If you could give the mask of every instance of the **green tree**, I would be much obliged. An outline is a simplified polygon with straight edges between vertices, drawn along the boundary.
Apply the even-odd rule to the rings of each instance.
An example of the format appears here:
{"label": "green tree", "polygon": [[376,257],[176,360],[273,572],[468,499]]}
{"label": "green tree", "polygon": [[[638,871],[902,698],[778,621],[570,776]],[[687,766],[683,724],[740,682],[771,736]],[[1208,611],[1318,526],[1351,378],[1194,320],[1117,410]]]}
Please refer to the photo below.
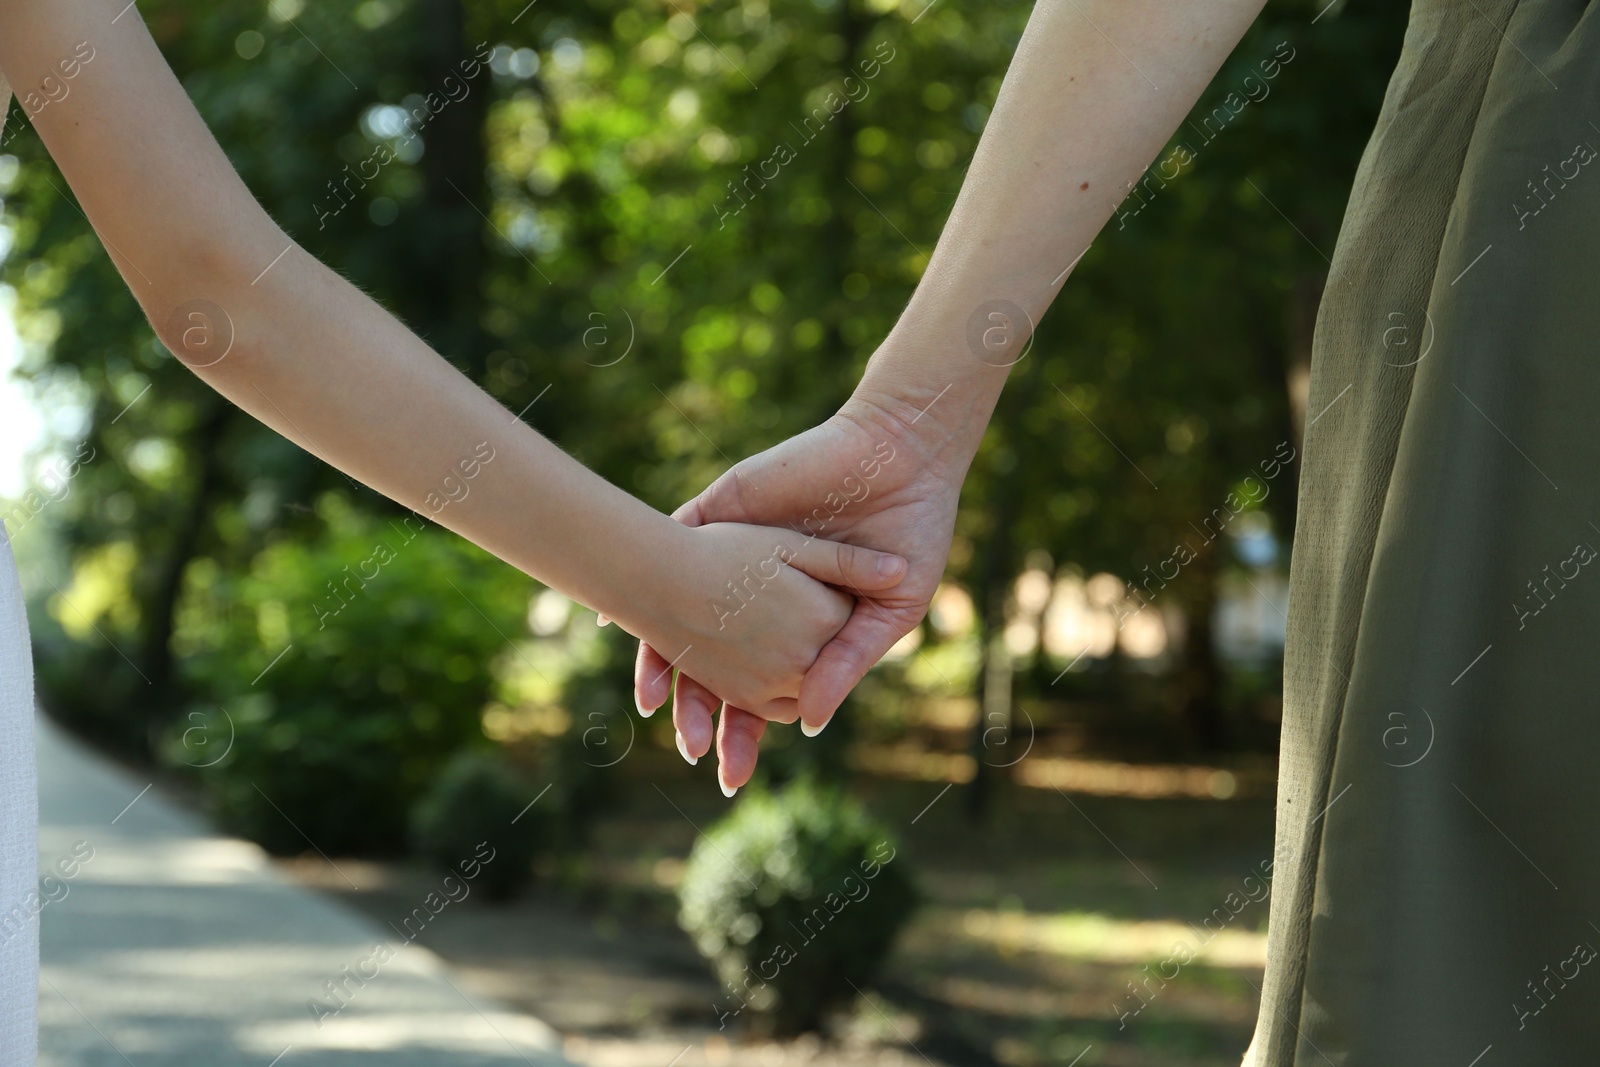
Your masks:
{"label": "green tree", "polygon": [[[492,393],[610,479],[663,508],[677,506],[738,458],[815,423],[841,403],[921,276],[1032,5],[1011,0],[976,8],[911,0],[721,0],[700,4],[498,0],[148,1],[140,11],[250,187],[295,237],[384,302]],[[1007,716],[1014,684],[1045,689],[1056,672],[996,660],[1007,594],[1028,553],[1132,578],[1160,561],[1296,430],[1286,379],[1307,351],[1307,329],[1354,169],[1397,52],[1405,11],[1363,0],[1328,9],[1300,0],[1265,12],[1175,139],[1194,154],[1168,181],[1144,183],[1086,255],[1009,387],[965,489],[950,577],[973,589],[982,612],[994,711]],[[97,457],[57,516],[73,574],[48,599],[63,632],[41,634],[41,670],[54,707],[136,751],[185,701],[171,636],[197,562],[242,572],[276,543],[315,536],[323,525],[309,505],[330,491],[386,519],[403,514],[221,403],[161,350],[31,132],[7,142],[25,165],[5,197],[13,244],[4,271],[40,355],[36,376],[80,383],[92,400],[87,438]],[[1196,743],[1228,742],[1206,624],[1229,559],[1220,542],[1159,595],[1188,615],[1192,640],[1171,696]],[[1264,503],[1283,538],[1292,523],[1292,465]],[[113,588],[76,612],[69,600],[81,577]],[[421,107],[427,118],[412,138],[399,121]]]}

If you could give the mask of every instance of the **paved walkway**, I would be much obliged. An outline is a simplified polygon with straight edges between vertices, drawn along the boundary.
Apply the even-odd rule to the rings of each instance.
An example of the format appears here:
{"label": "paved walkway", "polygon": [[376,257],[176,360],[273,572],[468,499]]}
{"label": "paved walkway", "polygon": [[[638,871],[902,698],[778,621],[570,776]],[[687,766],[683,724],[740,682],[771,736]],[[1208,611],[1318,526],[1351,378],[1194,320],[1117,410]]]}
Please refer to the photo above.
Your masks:
{"label": "paved walkway", "polygon": [[418,945],[405,945],[350,997],[346,1009],[319,1024],[308,1003],[314,998],[332,1004],[323,984],[362,964],[370,975],[375,946],[400,944],[396,934],[278,876],[258,847],[217,833],[125,771],[92,754],[41,717],[38,729],[41,813],[41,872],[48,875],[42,921],[41,1067],[483,1067],[563,1067],[557,1037],[548,1025],[465,993],[437,957]]}

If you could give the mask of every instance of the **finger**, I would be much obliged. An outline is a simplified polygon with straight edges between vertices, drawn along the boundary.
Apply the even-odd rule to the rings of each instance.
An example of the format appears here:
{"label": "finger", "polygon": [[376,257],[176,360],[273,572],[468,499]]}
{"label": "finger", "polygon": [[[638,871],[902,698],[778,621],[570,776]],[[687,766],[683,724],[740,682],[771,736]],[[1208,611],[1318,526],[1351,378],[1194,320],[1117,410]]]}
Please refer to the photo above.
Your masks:
{"label": "finger", "polygon": [[712,748],[714,728],[713,714],[720,702],[710,691],[680,671],[676,678],[673,713],[677,747],[685,760],[693,765]]}
{"label": "finger", "polygon": [[777,698],[747,712],[770,723],[792,724],[799,719],[798,701],[794,698]]}
{"label": "finger", "polygon": [[642,717],[649,717],[666,702],[672,691],[671,664],[650,646],[641,641],[636,659],[634,678],[634,690],[636,707]]}
{"label": "finger", "polygon": [[719,784],[725,796],[732,798],[738,789],[749,781],[754,772],[758,758],[759,742],[766,729],[767,721],[745,710],[724,704],[718,728],[717,743]]}
{"label": "finger", "polygon": [[859,681],[905,633],[880,608],[868,601],[858,601],[852,614],[838,634],[822,649],[802,680],[799,698],[799,710],[803,733],[810,737],[820,733],[840,705]]}
{"label": "finger", "polygon": [[824,583],[859,592],[881,591],[898,585],[907,573],[907,561],[900,556],[839,542],[810,538],[786,561],[791,566]]}

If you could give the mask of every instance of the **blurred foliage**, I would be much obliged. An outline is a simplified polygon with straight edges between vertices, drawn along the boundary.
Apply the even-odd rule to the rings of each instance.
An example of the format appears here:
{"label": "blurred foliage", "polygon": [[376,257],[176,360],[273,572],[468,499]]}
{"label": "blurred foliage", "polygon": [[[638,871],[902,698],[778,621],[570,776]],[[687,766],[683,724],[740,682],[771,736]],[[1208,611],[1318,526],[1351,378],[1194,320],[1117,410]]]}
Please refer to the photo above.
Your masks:
{"label": "blurred foliage", "polygon": [[412,842],[415,852],[441,870],[451,872],[463,856],[477,855],[484,844],[493,850],[494,860],[484,866],[481,884],[491,899],[508,899],[531,880],[533,860],[555,844],[560,817],[544,791],[538,789],[498,750],[464,750],[451,760],[412,811]]}
{"label": "blurred foliage", "polygon": [[207,560],[191,565],[174,643],[188,691],[204,695],[198,709],[225,708],[236,734],[229,757],[200,772],[224,825],[281,852],[299,852],[312,842],[323,851],[396,851],[404,844],[408,810],[455,750],[482,737],[481,712],[492,691],[494,661],[515,653],[506,636],[521,628],[531,582],[499,567],[477,548],[438,529],[372,519],[330,494],[319,501],[324,533],[279,541],[258,554],[248,570],[236,573]]}
{"label": "blurred foliage", "polygon": [[[638,644],[616,626],[609,626],[592,639],[594,656],[570,670],[562,680],[559,704],[571,718],[571,726],[540,749],[541,772],[560,794],[558,802],[563,813],[559,833],[560,844],[569,852],[582,847],[596,819],[615,807],[619,797],[618,770],[644,739],[645,727],[635,711],[632,690],[632,667]],[[587,628],[591,617],[586,612],[575,625]]]}
{"label": "blurred foliage", "polygon": [[[909,0],[626,2],[622,0],[146,0],[139,11],[250,188],[299,241],[383,302],[500,400],[605,476],[663,509],[678,505],[738,458],[818,422],[843,401],[923,271],[1032,6],[1024,0],[969,6]],[[970,587],[989,628],[1027,555],[1131,577],[1160,560],[1294,432],[1284,381],[1302,351],[1353,173],[1401,42],[1405,5],[1284,0],[1263,13],[1173,140],[1193,156],[1172,179],[1143,182],[1083,258],[1008,388],[965,487],[949,577]],[[110,744],[145,755],[195,707],[227,703],[265,662],[257,608],[276,601],[300,610],[362,547],[329,525],[329,499],[387,529],[405,514],[227,406],[160,348],[20,111],[0,165],[9,248],[4,267],[39,388],[86,404],[82,435],[95,456],[49,513],[66,560],[38,637],[44,702]],[[252,690],[224,803],[238,824],[289,848],[250,787],[287,759],[323,771],[270,787],[287,812],[320,812],[342,743],[357,746],[344,798],[371,786],[387,806],[377,839],[397,839],[408,797],[469,734],[489,655],[503,642],[420,562],[437,560],[493,619],[507,618],[528,584],[476,554],[434,546],[408,552],[335,630],[296,651]],[[934,631],[902,673],[925,692],[966,697],[978,683],[984,634],[943,647]],[[1191,618],[1207,619],[1227,554],[1186,569],[1169,596]],[[1084,683],[1036,653],[1017,666],[1017,685],[1058,695]],[[1291,529],[1294,464],[1263,503],[1281,540]],[[225,619],[226,641],[179,627],[189,616]],[[400,120],[450,94],[412,137]],[[1203,664],[1181,681],[1189,690],[1219,688]],[[373,173],[364,164],[381,145],[397,157]]]}
{"label": "blurred foliage", "polygon": [[768,739],[764,743],[757,773],[769,786],[778,787],[800,778],[829,782],[844,782],[849,776],[849,755],[852,747],[868,733],[867,726],[877,727],[871,733],[882,733],[883,707],[853,692],[840,711],[831,718],[823,732],[814,738],[805,737],[798,729],[768,729]]}
{"label": "blurred foliage", "polygon": [[783,1034],[815,1028],[828,1008],[850,1000],[855,990],[871,981],[915,905],[917,892],[888,832],[841,790],[799,779],[776,792],[751,791],[695,845],[680,883],[680,923],[712,966],[726,993],[717,1009],[723,1026],[734,1019],[758,1031]]}

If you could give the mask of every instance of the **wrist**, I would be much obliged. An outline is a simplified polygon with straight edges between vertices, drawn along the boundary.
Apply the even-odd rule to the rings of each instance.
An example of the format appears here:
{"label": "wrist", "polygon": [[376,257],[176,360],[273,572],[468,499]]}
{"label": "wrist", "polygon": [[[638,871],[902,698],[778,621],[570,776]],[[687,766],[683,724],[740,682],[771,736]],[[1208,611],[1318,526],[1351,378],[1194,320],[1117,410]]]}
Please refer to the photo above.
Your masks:
{"label": "wrist", "polygon": [[650,523],[651,529],[641,537],[640,559],[645,562],[646,576],[640,581],[645,593],[639,599],[653,626],[681,629],[679,625],[687,616],[686,605],[709,600],[713,593],[707,586],[708,580],[703,538],[696,530],[668,516],[662,516],[664,521]]}
{"label": "wrist", "polygon": [[892,334],[875,354],[855,391],[839,415],[876,433],[889,434],[905,444],[918,459],[943,476],[962,480],[981,442],[1006,377],[1005,369],[985,366],[969,355],[965,361],[947,346],[911,340]]}
{"label": "wrist", "polygon": [[637,634],[671,662],[692,647],[699,647],[701,657],[730,636],[723,633],[729,616],[737,615],[753,595],[775,577],[788,557],[781,555],[780,543],[793,545],[799,538],[780,530],[765,531],[758,527],[713,523],[693,528],[668,518],[669,526],[642,538],[648,541],[646,575],[639,581],[633,609],[639,620]]}
{"label": "wrist", "polygon": [[[617,622],[627,632],[653,643],[663,637],[665,623],[671,620],[689,593],[687,576],[697,573],[693,531],[653,508],[641,504],[615,527],[616,547],[606,552],[612,559],[595,561],[596,588],[591,607]],[[669,658],[682,650],[662,648]]]}

